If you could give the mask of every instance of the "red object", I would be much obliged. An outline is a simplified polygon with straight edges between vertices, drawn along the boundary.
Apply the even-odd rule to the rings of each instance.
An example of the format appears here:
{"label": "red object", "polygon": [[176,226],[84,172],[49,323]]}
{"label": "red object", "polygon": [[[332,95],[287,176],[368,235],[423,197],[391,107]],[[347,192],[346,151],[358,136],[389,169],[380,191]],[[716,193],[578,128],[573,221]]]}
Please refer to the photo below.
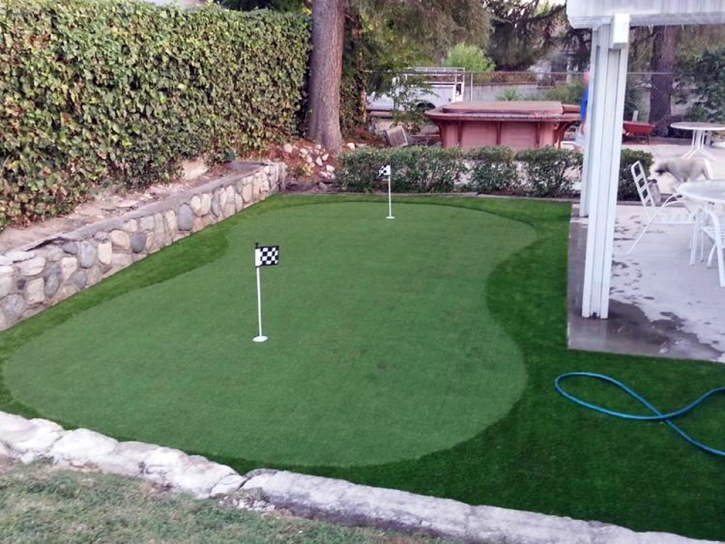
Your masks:
{"label": "red object", "polygon": [[579,115],[575,113],[565,114],[560,102],[517,101],[479,102],[473,101],[447,104],[425,113],[439,128],[443,148],[459,147],[464,148],[472,148],[495,145],[506,146],[516,149],[537,148],[559,144],[565,128],[564,123],[570,124],[579,120]]}
{"label": "red object", "polygon": [[656,125],[642,122],[628,121],[623,121],[623,129],[626,135],[636,137],[644,138],[648,145],[650,142],[649,138]]}

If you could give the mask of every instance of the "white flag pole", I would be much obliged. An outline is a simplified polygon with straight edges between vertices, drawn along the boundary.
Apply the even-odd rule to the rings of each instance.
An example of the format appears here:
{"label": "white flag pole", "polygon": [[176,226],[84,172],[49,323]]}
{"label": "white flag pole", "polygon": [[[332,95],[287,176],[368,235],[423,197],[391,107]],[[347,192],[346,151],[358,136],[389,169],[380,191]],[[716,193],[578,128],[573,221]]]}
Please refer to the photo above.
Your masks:
{"label": "white flag pole", "polygon": [[261,343],[266,341],[267,337],[263,335],[262,328],[262,320],[261,297],[260,266],[256,266],[257,290],[258,313],[259,331],[259,335],[253,338],[253,341]]}
{"label": "white flag pole", "polygon": [[388,219],[394,219],[394,217],[392,211],[391,185],[392,170],[391,170],[389,165],[388,176],[387,174],[388,188],[389,211],[387,218]]}

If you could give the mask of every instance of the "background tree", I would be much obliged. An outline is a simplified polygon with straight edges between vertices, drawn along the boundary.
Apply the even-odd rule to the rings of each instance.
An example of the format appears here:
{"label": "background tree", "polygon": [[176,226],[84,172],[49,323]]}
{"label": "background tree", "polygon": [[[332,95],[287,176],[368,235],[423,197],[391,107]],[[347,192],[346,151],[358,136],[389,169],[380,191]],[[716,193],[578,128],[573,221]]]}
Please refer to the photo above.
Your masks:
{"label": "background tree", "polygon": [[472,72],[489,72],[495,69],[493,62],[486,55],[481,47],[460,43],[449,50],[445,59],[442,64],[446,67],[460,67]]}
{"label": "background tree", "polygon": [[673,74],[676,58],[677,28],[673,26],[655,26],[651,35],[653,40],[651,66],[652,77],[651,82],[652,91],[650,95],[650,113],[649,118],[650,122],[656,124],[655,132],[660,135],[664,135],[668,133],[671,114],[671,101],[674,79]]}
{"label": "background tree", "polygon": [[[629,60],[630,72],[653,72],[650,80],[642,79],[642,85],[650,88],[650,111],[649,120],[657,125],[656,134],[665,135],[669,132],[669,125],[673,118],[671,109],[672,97],[678,91],[676,83],[693,82],[697,71],[703,69],[698,61],[705,52],[712,51],[720,44],[725,43],[725,27],[721,25],[696,25],[694,26],[670,26],[640,27],[632,29],[630,37],[630,56]],[[690,117],[697,117],[699,113],[695,111]],[[629,84],[634,84],[630,77]],[[688,100],[685,95],[683,101]]]}
{"label": "background tree", "polygon": [[370,41],[376,43],[381,51],[388,57],[396,57],[422,64],[438,64],[455,44],[463,42],[483,48],[487,47],[490,30],[488,14],[479,0],[351,0],[351,6],[359,11],[364,31],[368,34]]}
{"label": "background tree", "polygon": [[524,71],[549,54],[555,48],[563,43],[563,37],[568,26],[565,15],[566,4],[552,4],[546,1],[534,0],[483,0],[483,6],[491,17],[492,33],[487,52],[499,71]]}
{"label": "background tree", "polygon": [[307,127],[307,136],[336,154],[342,148],[342,139],[340,123],[340,97],[346,0],[314,0],[312,7],[312,41],[313,47],[310,63],[309,92],[309,119]]}
{"label": "background tree", "polygon": [[725,45],[708,50],[695,55],[682,64],[681,68],[685,82],[695,86],[697,97],[691,117],[698,120],[722,123],[725,119]]}
{"label": "background tree", "polygon": [[[424,2],[417,0],[350,0],[346,3],[344,41],[341,49],[344,53],[342,64],[344,68],[342,81],[335,84],[335,74],[329,71],[324,59],[318,59],[320,47],[317,40],[332,41],[334,37],[325,32],[316,35],[315,30],[331,22],[325,19],[324,6],[338,3],[328,0],[219,0],[214,0],[233,9],[247,9],[264,8],[283,10],[300,10],[311,9],[313,20],[313,57],[310,68],[310,83],[308,101],[308,137],[317,138],[323,124],[330,124],[329,119],[323,123],[319,116],[335,105],[332,97],[327,95],[320,104],[317,94],[322,90],[328,92],[335,87],[342,92],[341,121],[347,135],[366,125],[366,96],[368,92],[383,88],[390,83],[394,72],[415,65],[429,65],[441,61],[452,46],[460,42],[485,47],[488,42],[489,31],[488,16],[479,0],[432,0]],[[322,80],[324,89],[314,88]],[[331,52],[336,60],[338,54],[336,49]],[[323,74],[316,73],[321,65]]]}

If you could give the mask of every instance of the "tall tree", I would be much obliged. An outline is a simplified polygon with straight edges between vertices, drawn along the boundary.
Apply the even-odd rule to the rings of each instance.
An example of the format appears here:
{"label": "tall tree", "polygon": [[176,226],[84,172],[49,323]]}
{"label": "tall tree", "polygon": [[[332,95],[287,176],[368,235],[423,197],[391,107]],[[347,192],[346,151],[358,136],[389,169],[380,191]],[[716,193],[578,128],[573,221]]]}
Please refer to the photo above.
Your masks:
{"label": "tall tree", "polygon": [[499,70],[524,71],[544,57],[561,43],[561,38],[567,25],[564,17],[566,6],[562,4],[553,4],[545,0],[484,0],[483,5],[492,17],[492,34],[487,53]]}
{"label": "tall tree", "polygon": [[652,91],[650,97],[650,109],[649,122],[656,124],[655,133],[662,135],[667,135],[671,112],[671,98],[673,90],[673,74],[676,58],[676,44],[677,28],[673,26],[656,26],[653,30],[653,40],[651,66],[652,78],[651,85]]}
{"label": "tall tree", "polygon": [[490,30],[488,14],[479,0],[350,0],[351,7],[359,10],[364,28],[370,40],[380,45],[385,50],[387,59],[415,59],[421,63],[437,63],[445,57],[449,49],[459,43],[478,46],[483,48],[487,47]]}
{"label": "tall tree", "polygon": [[310,63],[309,94],[309,120],[307,128],[307,136],[335,153],[339,152],[342,146],[342,140],[340,124],[340,95],[346,0],[314,0],[312,6],[312,40],[313,48]]}

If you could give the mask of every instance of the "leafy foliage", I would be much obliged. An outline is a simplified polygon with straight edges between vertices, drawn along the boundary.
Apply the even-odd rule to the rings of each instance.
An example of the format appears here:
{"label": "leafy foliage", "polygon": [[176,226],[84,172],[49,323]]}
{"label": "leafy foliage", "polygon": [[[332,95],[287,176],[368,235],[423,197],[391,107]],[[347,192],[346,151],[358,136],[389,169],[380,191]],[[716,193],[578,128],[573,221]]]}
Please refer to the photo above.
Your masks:
{"label": "leafy foliage", "polygon": [[515,162],[516,153],[513,149],[506,147],[485,147],[467,152],[467,159],[472,161],[469,186],[472,189],[480,193],[488,193],[507,192],[513,189],[517,178],[517,171]]}
{"label": "leafy foliage", "polygon": [[429,91],[433,92],[431,84],[427,82],[423,76],[412,73],[408,73],[394,79],[394,85],[387,94],[393,99],[393,108],[391,112],[392,118],[395,125],[403,125],[409,132],[418,132],[428,121],[424,113],[431,107],[421,100],[421,92]]}
{"label": "leafy foliage", "polygon": [[[337,187],[343,191],[358,192],[371,192],[383,189],[383,181],[377,177],[378,168],[384,164],[390,164],[393,172],[392,189],[397,192],[444,192],[477,191],[483,193],[501,192],[538,197],[568,196],[572,194],[572,180],[577,178],[577,170],[581,170],[581,155],[574,151],[549,148],[516,152],[508,148],[494,147],[469,150],[422,147],[411,147],[400,149],[376,149],[345,153],[340,156],[341,167],[337,173]],[[518,172],[517,163],[521,164],[522,175]]]}
{"label": "leafy foliage", "polygon": [[[380,165],[390,164],[392,168],[392,190],[401,193],[476,191],[483,194],[503,194],[538,197],[570,197],[574,194],[572,182],[581,179],[582,157],[580,152],[550,147],[517,151],[507,147],[486,147],[468,150],[425,147],[366,149],[340,154],[340,166],[337,172],[336,187],[341,191],[365,193],[386,190],[385,181],[377,177]],[[648,172],[653,162],[653,156],[648,152],[622,149],[620,166],[618,200],[638,200],[638,196],[630,173],[630,166],[639,159]]]}
{"label": "leafy foliage", "polygon": [[505,88],[500,94],[496,96],[496,100],[501,101],[518,101],[523,99],[517,88]]}
{"label": "leafy foliage", "polygon": [[456,150],[452,150],[428,147],[411,147],[399,149],[366,149],[339,155],[343,167],[337,173],[336,186],[342,190],[352,192],[372,192],[387,187],[384,180],[378,177],[378,168],[384,164],[390,164],[394,174],[391,179],[392,190],[396,192],[411,193],[423,193],[452,192],[465,169],[464,163],[456,160],[461,154]]}
{"label": "leafy foliage", "polygon": [[392,57],[405,61],[401,68],[407,64],[436,63],[442,60],[448,50],[456,44],[462,42],[482,47],[487,47],[490,29],[489,16],[479,0],[430,0],[425,2],[404,0],[351,0],[350,5],[360,10],[366,30],[380,46],[385,55],[381,60],[383,65],[388,63]]}
{"label": "leafy foliage", "polygon": [[644,151],[634,150],[623,148],[621,153],[619,174],[618,193],[618,200],[623,201],[639,201],[640,198],[635,185],[631,172],[631,167],[637,160],[641,162],[645,172],[649,172],[653,162],[653,158],[652,154]]}
{"label": "leafy foliage", "polygon": [[302,0],[213,0],[218,4],[222,5],[228,9],[243,11],[251,11],[257,9],[270,9],[284,12],[301,11],[306,7],[306,3]]}
{"label": "leafy foliage", "polygon": [[700,112],[700,117],[707,121],[720,122],[725,120],[725,46],[718,49],[706,50],[695,56],[692,63],[686,67],[689,73],[686,77],[696,88],[698,98],[694,108]]}
{"label": "leafy foliage", "polygon": [[449,50],[442,66],[451,67],[461,67],[473,72],[490,72],[494,70],[495,66],[493,62],[486,55],[483,49],[474,45],[467,45],[464,43],[459,43]]}
{"label": "leafy foliage", "polygon": [[561,42],[560,28],[567,23],[564,16],[566,6],[551,4],[544,0],[484,0],[484,8],[492,15],[492,33],[487,52],[499,70],[510,71],[524,71],[548,54]]}
{"label": "leafy foliage", "polygon": [[560,85],[547,90],[543,92],[542,97],[544,100],[557,101],[563,104],[572,104],[579,105],[583,96],[584,86],[582,80],[577,78],[573,80],[565,85]]}
{"label": "leafy foliage", "polygon": [[221,160],[229,151],[244,152],[294,132],[301,103],[309,49],[309,23],[305,17],[260,11],[249,14],[230,12],[211,6],[190,12],[138,2],[77,0],[6,0],[0,20],[0,131],[4,135],[0,143],[0,227],[7,222],[24,222],[69,211],[97,185],[108,182],[134,188],[174,176],[181,160],[204,154],[211,160]]}
{"label": "leafy foliage", "polygon": [[370,71],[369,67],[375,55],[375,46],[364,31],[360,13],[355,9],[348,9],[345,19],[345,27],[340,103],[340,119],[342,136],[352,137],[357,131],[365,128],[367,120],[367,90],[370,80]]}
{"label": "leafy foliage", "polygon": [[[412,2],[408,0],[349,0],[347,6],[345,48],[343,59],[343,66],[341,106],[341,122],[343,134],[349,135],[364,127],[367,119],[366,94],[388,92],[393,88],[391,81],[394,76],[414,66],[426,66],[440,62],[456,43],[465,43],[482,48],[487,47],[490,30],[489,15],[478,0],[436,0],[428,2]],[[415,125],[423,120],[421,112],[408,108],[399,122]]]}
{"label": "leafy foliage", "polygon": [[526,191],[530,196],[543,197],[556,197],[569,196],[573,193],[572,186],[573,179],[581,179],[582,157],[581,153],[575,151],[558,149],[551,147],[546,147],[539,149],[529,149],[519,152],[518,159],[523,163]]}

